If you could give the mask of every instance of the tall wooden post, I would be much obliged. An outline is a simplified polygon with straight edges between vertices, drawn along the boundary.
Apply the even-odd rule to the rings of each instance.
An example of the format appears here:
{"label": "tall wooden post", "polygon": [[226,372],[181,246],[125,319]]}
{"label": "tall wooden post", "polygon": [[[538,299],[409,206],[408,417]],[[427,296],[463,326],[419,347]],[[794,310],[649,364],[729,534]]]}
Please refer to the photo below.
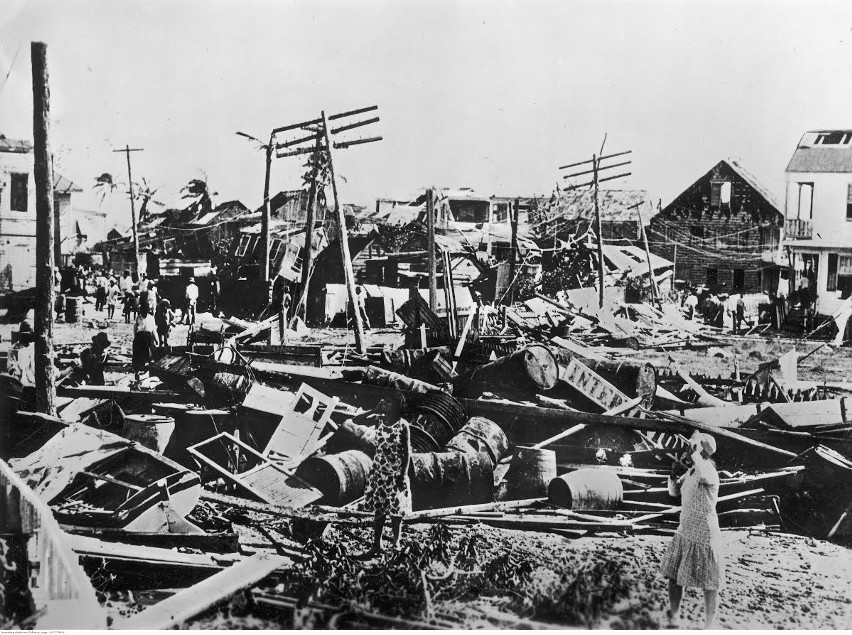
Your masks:
{"label": "tall wooden post", "polygon": [[348,234],[346,226],[344,210],[340,207],[333,162],[333,146],[330,135],[328,121],[324,110],[322,114],[323,132],[329,160],[329,173],[332,189],[335,213],[339,229],[339,240],[349,302],[353,305],[354,312],[353,316],[356,348],[360,354],[366,354],[366,345],[364,335],[364,327],[355,291],[354,275],[348,242]]}
{"label": "tall wooden post", "polygon": [[46,44],[34,41],[31,45],[33,96],[34,175],[36,191],[36,292],[35,319],[35,375],[37,407],[39,411],[52,416],[56,416],[56,396],[53,343],[53,312],[55,303],[54,284],[54,236],[53,183],[49,134],[50,122],[50,102],[49,79],[46,55]]}
{"label": "tall wooden post", "polygon": [[661,300],[659,296],[651,262],[647,236],[641,213],[641,203],[637,208],[637,213],[644,245],[649,274],[652,302],[660,303]]}
{"label": "tall wooden post", "polygon": [[427,237],[428,283],[429,281],[429,306],[434,312],[437,308],[437,279],[435,249],[435,215],[434,192],[434,188],[429,188],[426,192]]}
{"label": "tall wooden post", "polygon": [[139,269],[140,265],[140,255],[138,233],[138,222],[136,214],[133,187],[129,144],[125,149],[128,174],[128,182],[132,219],[132,235],[133,239],[135,260],[137,271],[137,275],[141,278]]}
{"label": "tall wooden post", "polygon": [[[301,297],[293,315],[294,319],[304,305],[305,315],[307,319],[306,303],[312,267],[313,251],[313,239],[315,219],[315,212],[318,195],[318,188],[319,166],[315,165],[309,190],[305,230],[305,239],[301,277]],[[315,149],[317,158],[321,149],[321,136],[317,135]]]}
{"label": "tall wooden post", "polygon": [[593,183],[594,203],[596,223],[598,264],[599,290],[599,307],[603,309],[604,301],[604,268],[602,242],[603,242],[602,231],[602,225],[599,206],[598,185],[598,160],[596,155],[593,155],[592,164],[593,162]]}
{"label": "tall wooden post", "polygon": [[263,260],[261,270],[263,282],[268,284],[270,280],[270,268],[269,264],[270,254],[270,216],[271,216],[269,192],[273,146],[273,135],[270,135],[270,139],[266,147],[264,192],[263,197],[262,224],[261,229],[263,247],[261,251]]}
{"label": "tall wooden post", "polygon": [[[61,213],[60,207],[55,197],[55,190],[54,192],[53,206],[54,230],[53,250],[54,252],[54,266],[59,266],[62,262],[61,248],[62,238]],[[51,154],[51,170],[52,174],[55,174],[54,158]]]}
{"label": "tall wooden post", "polygon": [[519,200],[517,197],[512,205],[510,202],[508,211],[510,215],[511,229],[510,273],[509,274],[510,287],[507,302],[507,304],[512,305],[514,298],[514,282],[516,274],[518,249],[517,242],[519,207]]}

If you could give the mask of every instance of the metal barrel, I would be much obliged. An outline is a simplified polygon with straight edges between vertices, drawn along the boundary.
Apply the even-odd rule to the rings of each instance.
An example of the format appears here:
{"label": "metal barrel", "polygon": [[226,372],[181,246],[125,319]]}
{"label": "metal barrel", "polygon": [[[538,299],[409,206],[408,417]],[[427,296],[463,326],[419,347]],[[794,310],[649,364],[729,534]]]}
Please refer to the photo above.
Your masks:
{"label": "metal barrel", "polygon": [[376,431],[374,427],[361,425],[355,423],[349,420],[340,424],[326,446],[326,451],[349,449],[354,449],[359,450],[371,457],[375,454],[376,448]]}
{"label": "metal barrel", "polygon": [[368,477],[372,464],[372,459],[366,454],[358,450],[348,450],[338,454],[328,455],[320,457],[310,457],[301,463],[296,472],[298,476],[321,491],[323,495],[322,503],[332,505],[344,505],[359,498],[364,494]]}
{"label": "metal barrel", "polygon": [[617,474],[613,470],[595,469],[580,469],[562,475],[552,480],[548,487],[548,497],[551,503],[568,509],[581,510],[590,510],[594,509],[605,510],[614,509],[619,506],[623,498],[623,485]]}
{"label": "metal barrel", "polygon": [[448,450],[470,453],[484,452],[491,458],[493,466],[497,466],[501,459],[508,454],[509,443],[505,432],[494,422],[486,418],[477,416],[470,419],[462,428],[457,435],[452,438],[446,446]]}
{"label": "metal barrel", "polygon": [[412,504],[414,510],[449,507],[491,502],[493,498],[493,468],[490,457],[483,453],[473,454],[457,452],[413,453],[411,470]]}
{"label": "metal barrel", "polygon": [[82,298],[78,297],[67,297],[65,307],[65,322],[78,322],[82,321],[83,311]]}
{"label": "metal barrel", "polygon": [[125,416],[121,435],[129,440],[137,442],[146,447],[159,453],[163,452],[167,446],[175,428],[175,420],[171,417],[153,414],[129,414]]}
{"label": "metal barrel", "polygon": [[480,392],[484,390],[502,389],[536,391],[552,389],[556,384],[559,377],[558,361],[548,347],[540,345],[533,345],[484,365],[475,370],[461,383],[467,392]]}
{"label": "metal barrel", "polygon": [[412,448],[416,451],[433,452],[442,450],[446,445],[461,429],[464,425],[466,418],[463,405],[449,394],[441,392],[436,392],[417,396],[411,400],[408,406],[408,417],[411,424],[410,428]]}
{"label": "metal barrel", "polygon": [[556,463],[556,453],[552,450],[542,449],[520,446],[516,446],[510,465],[505,478],[506,483],[501,489],[500,499],[507,500],[546,497],[548,493],[548,485],[557,476]]}

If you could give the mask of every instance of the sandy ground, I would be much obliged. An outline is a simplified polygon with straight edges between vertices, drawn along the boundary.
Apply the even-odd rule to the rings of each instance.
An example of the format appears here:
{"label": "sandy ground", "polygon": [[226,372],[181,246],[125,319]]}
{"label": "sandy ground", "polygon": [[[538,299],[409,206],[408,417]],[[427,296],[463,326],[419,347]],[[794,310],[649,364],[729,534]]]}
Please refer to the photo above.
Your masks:
{"label": "sandy ground", "polygon": [[[775,629],[848,628],[852,621],[852,551],[827,542],[796,536],[737,530],[724,532],[728,586],[722,591],[719,623],[722,628],[768,628]],[[548,568],[565,559],[618,558],[624,561],[632,589],[631,599],[619,603],[598,625],[623,628],[662,627],[667,598],[666,583],[657,573],[660,559],[670,538],[658,536],[592,536],[574,540],[546,533],[519,532],[486,528],[495,542],[528,552],[539,567]],[[57,344],[85,344],[100,330],[107,330],[117,349],[129,355],[133,327],[120,320],[108,324],[87,305],[86,318],[79,324],[56,323],[55,338]],[[852,348],[834,350],[826,346],[807,359],[800,370],[800,378],[821,381],[852,381]],[[743,373],[754,371],[759,364],[796,347],[802,355],[820,343],[761,340],[736,342],[723,347],[738,355]],[[701,351],[672,351],[672,356],[693,372],[729,374],[733,368],[733,361]],[[685,595],[683,628],[699,628],[703,623],[703,601],[694,589]],[[345,331],[323,330],[314,332],[303,341],[337,343],[351,342]],[[397,333],[371,331],[368,337],[369,344],[390,343],[400,340]],[[636,357],[666,364],[668,354],[639,351]],[[0,324],[0,349],[8,346],[10,334],[16,325]],[[173,344],[185,343],[187,326],[178,326],[173,333]],[[193,626],[214,627],[222,622],[202,620]],[[241,627],[251,627],[255,622],[241,622]]]}

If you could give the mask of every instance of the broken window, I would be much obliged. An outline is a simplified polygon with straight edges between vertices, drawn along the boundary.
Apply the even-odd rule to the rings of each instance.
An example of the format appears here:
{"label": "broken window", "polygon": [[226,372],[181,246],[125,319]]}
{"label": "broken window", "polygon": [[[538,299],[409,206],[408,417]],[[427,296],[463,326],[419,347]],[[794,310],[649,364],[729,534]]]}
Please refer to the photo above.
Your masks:
{"label": "broken window", "polygon": [[852,275],[852,256],[839,256],[838,267],[838,275]]}
{"label": "broken window", "polygon": [[730,209],[731,193],[731,182],[727,181],[716,181],[711,183],[711,188],[710,205],[711,209]]}
{"label": "broken window", "polygon": [[704,231],[704,227],[698,225],[690,226],[690,234],[691,242],[699,241],[704,239],[705,235]]}
{"label": "broken window", "polygon": [[235,253],[235,257],[244,257],[248,249],[249,244],[251,240],[252,236],[248,234],[243,234],[240,239],[240,242]]}
{"label": "broken window", "polygon": [[814,183],[810,182],[797,183],[798,187],[797,219],[804,220],[808,220],[812,219],[813,203]]}
{"label": "broken window", "polygon": [[745,284],[745,273],[744,269],[733,269],[733,288],[739,290],[744,288]]}
{"label": "broken window", "polygon": [[828,253],[828,260],[827,282],[826,291],[832,292],[837,290],[838,265],[839,256],[835,253]]}
{"label": "broken window", "polygon": [[11,173],[11,190],[10,194],[11,202],[11,211],[28,212],[28,174],[24,173]]}
{"label": "broken window", "polygon": [[705,282],[708,287],[712,287],[718,283],[718,268],[706,268],[706,277]]}
{"label": "broken window", "polygon": [[847,185],[847,193],[846,216],[846,220],[852,220],[852,183]]}
{"label": "broken window", "polygon": [[508,222],[509,218],[509,204],[507,203],[494,204],[494,217],[493,219],[495,223],[504,223]]}
{"label": "broken window", "polygon": [[282,244],[282,240],[276,238],[271,241],[270,250],[270,262],[271,264],[275,263],[280,253]]}
{"label": "broken window", "polygon": [[488,222],[489,218],[491,205],[489,201],[450,200],[450,207],[454,218],[457,222],[480,223]]}
{"label": "broken window", "polygon": [[813,145],[847,145],[852,139],[852,132],[846,131],[834,131],[830,132],[818,133]]}

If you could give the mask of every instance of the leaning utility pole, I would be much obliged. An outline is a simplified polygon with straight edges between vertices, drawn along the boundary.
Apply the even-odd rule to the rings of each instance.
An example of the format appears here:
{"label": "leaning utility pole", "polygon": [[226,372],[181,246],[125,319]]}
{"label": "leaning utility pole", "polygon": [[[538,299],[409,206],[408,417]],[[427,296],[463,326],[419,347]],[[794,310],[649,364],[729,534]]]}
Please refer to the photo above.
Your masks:
{"label": "leaning utility pole", "polygon": [[434,192],[434,188],[429,188],[426,192],[427,239],[427,252],[428,272],[429,294],[429,306],[432,311],[437,311],[437,279],[435,249],[435,215]]}
{"label": "leaning utility pole", "polygon": [[324,111],[322,111],[323,132],[329,161],[329,173],[332,189],[336,221],[338,225],[342,262],[344,268],[345,278],[349,300],[353,307],[356,348],[360,354],[366,354],[366,346],[364,340],[364,327],[355,289],[354,274],[348,241],[348,235],[343,208],[340,206],[333,163],[332,145],[327,118]]}
{"label": "leaning utility pole", "polygon": [[265,157],[265,177],[263,199],[263,208],[261,230],[263,246],[262,251],[263,263],[262,270],[263,280],[268,284],[270,280],[270,218],[271,214],[270,203],[270,182],[274,132],[272,133],[266,146]]}
{"label": "leaning utility pole", "polygon": [[37,410],[51,416],[56,416],[56,392],[53,341],[53,314],[55,301],[54,284],[54,219],[53,180],[49,133],[50,125],[50,102],[49,79],[46,55],[46,44],[34,41],[31,46],[33,97],[34,176],[36,189],[36,274],[35,337],[35,381]]}
{"label": "leaning utility pole", "polygon": [[130,156],[130,153],[145,150],[141,148],[130,148],[128,144],[124,149],[116,149],[112,152],[121,152],[126,154],[126,158],[128,174],[128,184],[131,209],[132,233],[134,248],[134,252],[137,275],[140,275],[140,257],[138,233],[137,218],[136,214],[134,197]]}
{"label": "leaning utility pole", "polygon": [[593,155],[591,160],[582,161],[558,167],[560,170],[591,164],[591,168],[563,176],[564,180],[578,176],[592,174],[592,180],[585,183],[576,184],[564,189],[566,191],[588,186],[592,186],[595,215],[595,223],[597,238],[598,277],[599,305],[602,309],[604,302],[604,277],[602,224],[599,206],[599,183],[625,177],[632,173],[628,172],[602,178],[598,175],[602,171],[631,164],[630,160],[601,167],[601,161],[631,153],[630,150],[604,156]]}
{"label": "leaning utility pole", "polygon": [[512,306],[514,298],[514,285],[516,276],[518,247],[517,241],[520,203],[519,198],[515,198],[514,203],[507,203],[508,209],[507,210],[510,215],[511,231],[509,284],[507,304]]}
{"label": "leaning utility pole", "polygon": [[[344,212],[339,200],[332,153],[332,149],[344,149],[348,147],[382,140],[381,136],[337,142],[331,140],[333,135],[377,122],[379,118],[375,117],[330,129],[328,122],[377,110],[377,105],[328,116],[322,111],[319,118],[275,129],[273,134],[299,129],[310,131],[310,135],[281,143],[275,143],[278,158],[325,151],[328,156],[328,167],[333,195],[335,217],[338,225],[342,262],[349,301],[354,309],[354,319],[356,347],[359,353],[366,354],[366,348],[363,323],[355,291],[355,283]],[[306,225],[306,232],[312,232],[313,228]],[[298,147],[310,141],[311,145]],[[321,143],[317,138],[321,135]]]}
{"label": "leaning utility pole", "polygon": [[[318,198],[318,185],[317,180],[320,176],[320,166],[318,162],[312,169],[311,182],[309,188],[307,209],[306,214],[305,237],[301,278],[301,298],[295,309],[293,319],[303,308],[307,319],[307,310],[306,305],[311,273],[313,266],[313,244],[315,217]],[[321,136],[317,134],[315,145],[317,162],[319,161],[319,157],[322,140]]]}

